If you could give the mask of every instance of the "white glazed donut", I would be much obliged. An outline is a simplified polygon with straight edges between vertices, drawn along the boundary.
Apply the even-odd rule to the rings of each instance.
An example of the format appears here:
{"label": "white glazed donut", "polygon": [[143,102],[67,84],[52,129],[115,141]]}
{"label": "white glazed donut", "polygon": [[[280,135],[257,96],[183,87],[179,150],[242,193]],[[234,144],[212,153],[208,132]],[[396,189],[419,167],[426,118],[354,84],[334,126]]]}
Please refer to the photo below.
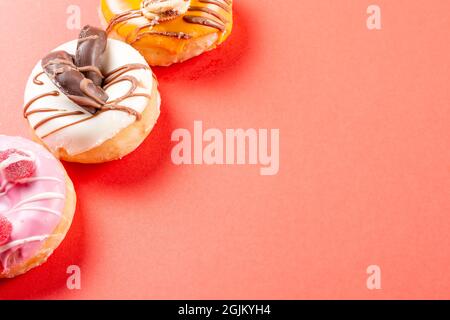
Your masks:
{"label": "white glazed donut", "polygon": [[[154,126],[160,114],[160,98],[157,88],[157,82],[150,68],[143,57],[133,48],[129,45],[116,40],[108,39],[102,65],[99,68],[105,80],[109,77],[114,80],[108,85],[102,87],[109,97],[108,102],[118,99],[120,104],[127,112],[116,108],[106,109],[94,114],[71,99],[55,83],[44,69],[41,60],[34,68],[27,82],[24,99],[25,100],[24,115],[32,129],[34,137],[48,148],[56,157],[66,161],[86,163],[99,163],[119,159],[136,149],[148,135]],[[78,42],[76,40],[64,44],[53,51],[64,51],[72,55],[76,54]],[[133,82],[128,80],[134,76],[136,85],[133,89]]]}

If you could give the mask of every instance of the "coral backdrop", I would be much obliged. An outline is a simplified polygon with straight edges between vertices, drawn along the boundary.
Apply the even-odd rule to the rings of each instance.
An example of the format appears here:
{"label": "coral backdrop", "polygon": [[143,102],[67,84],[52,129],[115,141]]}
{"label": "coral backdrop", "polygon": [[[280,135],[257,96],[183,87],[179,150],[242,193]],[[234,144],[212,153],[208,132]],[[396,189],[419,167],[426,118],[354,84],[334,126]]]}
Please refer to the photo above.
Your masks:
{"label": "coral backdrop", "polygon": [[[64,299],[89,298],[209,299],[214,298],[294,299],[301,298],[450,298],[450,146],[450,90],[449,1],[376,0],[382,11],[382,29],[370,31],[366,26],[367,8],[373,2],[364,0],[235,0],[235,28],[229,40],[219,49],[185,63],[167,68],[155,68],[163,100],[161,118],[150,138],[132,155],[118,162],[92,166],[65,164],[77,188],[79,200],[74,224],[65,241],[45,265],[17,279],[0,282],[0,298]],[[79,5],[82,23],[99,25],[96,0],[0,0],[1,104],[0,133],[30,137],[26,123],[21,115],[25,82],[34,64],[51,49],[77,36],[78,31],[66,28],[68,5]],[[178,128],[192,129],[194,120],[201,120],[206,128],[280,128],[280,172],[274,176],[260,176],[258,166],[175,166],[171,159],[171,133]],[[81,290],[68,290],[66,268],[72,264],[81,267]],[[368,290],[366,268],[372,264],[381,267],[381,290]]]}

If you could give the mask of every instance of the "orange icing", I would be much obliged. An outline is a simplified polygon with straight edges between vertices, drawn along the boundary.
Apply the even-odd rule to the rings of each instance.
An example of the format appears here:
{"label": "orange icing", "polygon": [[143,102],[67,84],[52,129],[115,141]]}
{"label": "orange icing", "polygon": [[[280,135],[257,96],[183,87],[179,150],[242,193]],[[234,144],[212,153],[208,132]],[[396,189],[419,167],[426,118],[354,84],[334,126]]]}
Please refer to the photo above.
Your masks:
{"label": "orange icing", "polygon": [[[225,23],[215,15],[200,11],[189,11],[182,15],[168,21],[164,21],[151,27],[142,28],[151,22],[144,17],[133,18],[114,26],[113,31],[121,38],[129,43],[139,43],[139,47],[159,47],[168,51],[175,53],[183,51],[183,46],[186,40],[157,34],[158,33],[182,33],[187,35],[194,39],[215,33],[219,34],[218,35],[217,45],[225,41],[230,34],[232,29],[232,0],[217,0],[230,9],[227,10],[215,4],[205,3],[200,0],[191,0],[191,8],[196,7],[206,8],[216,13],[226,21]],[[116,16],[131,10],[140,10],[142,0],[101,0],[101,9],[105,20],[108,24]],[[205,17],[225,26],[225,30],[222,31],[212,27],[196,24],[186,22],[183,17],[188,15],[193,16]],[[155,34],[141,36],[136,42],[136,36],[149,31]]]}

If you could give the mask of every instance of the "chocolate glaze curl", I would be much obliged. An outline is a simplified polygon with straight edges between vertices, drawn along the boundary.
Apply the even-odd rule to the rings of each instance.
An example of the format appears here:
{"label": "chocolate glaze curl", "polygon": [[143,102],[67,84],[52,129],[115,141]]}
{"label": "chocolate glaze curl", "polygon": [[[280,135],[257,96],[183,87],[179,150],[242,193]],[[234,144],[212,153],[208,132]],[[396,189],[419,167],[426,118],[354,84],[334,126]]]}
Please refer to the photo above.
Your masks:
{"label": "chocolate glaze curl", "polygon": [[88,25],[83,28],[80,33],[76,52],[75,61],[76,66],[81,69],[87,67],[83,72],[87,79],[91,79],[96,86],[101,86],[103,81],[103,76],[98,72],[102,67],[107,44],[107,34],[102,30]]}
{"label": "chocolate glaze curl", "polygon": [[[122,111],[134,116],[138,122],[143,117],[140,113],[131,108],[121,105],[123,101],[136,97],[143,97],[151,100],[152,96],[145,93],[134,93],[138,86],[138,80],[133,76],[124,74],[130,71],[141,69],[151,69],[146,65],[134,63],[122,66],[103,75],[101,70],[103,63],[107,40],[105,31],[87,26],[81,32],[75,57],[64,51],[52,52],[42,59],[41,65],[44,71],[36,75],[32,81],[37,85],[44,85],[43,81],[39,80],[40,75],[45,73],[48,77],[59,89],[65,95],[75,103],[90,112],[92,116],[78,120],[47,133],[42,138],[46,137],[66,128],[89,120],[107,111]],[[59,118],[71,116],[84,115],[82,111],[69,112],[65,110],[50,108],[44,108],[28,111],[31,105],[40,99],[49,96],[59,96],[59,91],[54,91],[37,96],[30,100],[24,108],[24,117],[43,112],[59,112],[41,120],[34,128],[35,130],[53,120]],[[130,82],[130,88],[126,94],[110,102],[106,90],[112,86],[123,81]]]}
{"label": "chocolate glaze curl", "polygon": [[45,72],[57,87],[67,96],[76,103],[90,112],[95,114],[95,110],[99,108],[108,101],[108,96],[104,90],[100,87],[95,85],[92,80],[85,77],[83,73],[80,72],[75,64],[72,56],[64,51],[57,51],[49,54],[42,60],[42,66]]}

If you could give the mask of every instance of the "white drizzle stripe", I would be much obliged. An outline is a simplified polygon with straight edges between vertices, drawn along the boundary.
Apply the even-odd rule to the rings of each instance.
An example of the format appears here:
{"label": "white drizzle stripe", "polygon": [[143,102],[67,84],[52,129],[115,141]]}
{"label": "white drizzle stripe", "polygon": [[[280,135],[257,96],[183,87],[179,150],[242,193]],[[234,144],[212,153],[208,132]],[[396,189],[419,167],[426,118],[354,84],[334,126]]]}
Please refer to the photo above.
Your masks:
{"label": "white drizzle stripe", "polygon": [[38,211],[50,213],[59,217],[61,217],[61,214],[58,212],[54,210],[42,207],[20,207],[22,208],[17,208],[9,211],[6,215],[8,217],[10,214],[22,211]]}
{"label": "white drizzle stripe", "polygon": [[53,177],[48,177],[42,176],[44,177],[35,177],[23,179],[18,181],[18,183],[22,184],[34,182],[41,181],[51,181],[58,182],[62,183],[63,181],[57,178]]}
{"label": "white drizzle stripe", "polygon": [[11,242],[6,245],[0,247],[0,254],[5,252],[15,247],[19,246],[32,242],[40,242],[45,240],[49,238],[51,236],[49,235],[42,235],[40,236],[35,236]]}
{"label": "white drizzle stripe", "polygon": [[65,200],[65,199],[64,195],[60,193],[48,192],[46,193],[41,193],[33,196],[21,201],[15,205],[12,209],[13,210],[25,204],[38,201],[45,200],[50,200],[54,199]]}
{"label": "white drizzle stripe", "polygon": [[14,188],[14,185],[10,185],[6,184],[1,188],[0,189],[0,190],[4,190],[4,191],[0,193],[0,197],[5,196],[8,192]]}
{"label": "white drizzle stripe", "polygon": [[[57,178],[51,177],[47,177],[43,176],[45,177],[35,177],[23,179],[18,181],[17,184],[23,184],[36,182],[43,181],[51,181],[61,183],[63,183],[63,181]],[[3,192],[0,192],[0,197],[4,196],[12,189],[17,185],[6,182],[0,187],[0,191],[3,190]]]}

